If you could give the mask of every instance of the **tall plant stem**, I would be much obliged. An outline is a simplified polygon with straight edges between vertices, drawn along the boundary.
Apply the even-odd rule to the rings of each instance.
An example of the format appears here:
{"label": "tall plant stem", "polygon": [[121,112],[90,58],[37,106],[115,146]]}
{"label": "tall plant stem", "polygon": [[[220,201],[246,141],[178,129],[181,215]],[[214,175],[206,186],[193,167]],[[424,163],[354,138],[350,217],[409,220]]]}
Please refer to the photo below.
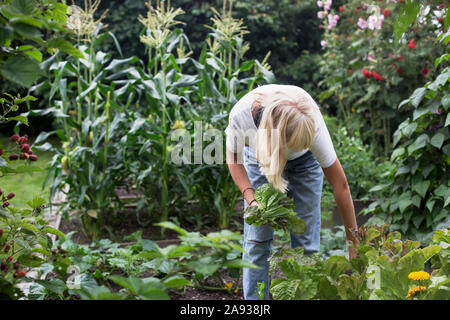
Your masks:
{"label": "tall plant stem", "polygon": [[[162,142],[162,158],[163,156],[162,165],[162,174],[161,178],[162,182],[161,197],[162,214],[161,221],[168,221],[168,159],[167,150],[168,144],[167,137],[168,131],[167,133],[166,104],[164,100],[162,108],[162,117],[161,117],[163,133]],[[166,88],[166,79],[164,57],[163,59],[164,51],[160,48],[161,69],[163,77],[163,87]],[[161,235],[164,236],[165,230],[161,228]]]}
{"label": "tall plant stem", "polygon": [[[78,97],[82,96],[81,95],[82,90],[81,85],[81,66],[80,61],[81,60],[77,59],[77,68],[78,74],[77,83]],[[82,119],[82,109],[81,102],[79,101],[77,101],[77,105],[78,109],[77,114],[78,112],[78,124],[81,125]],[[77,48],[81,47],[80,46],[80,38],[78,38],[78,43]]]}

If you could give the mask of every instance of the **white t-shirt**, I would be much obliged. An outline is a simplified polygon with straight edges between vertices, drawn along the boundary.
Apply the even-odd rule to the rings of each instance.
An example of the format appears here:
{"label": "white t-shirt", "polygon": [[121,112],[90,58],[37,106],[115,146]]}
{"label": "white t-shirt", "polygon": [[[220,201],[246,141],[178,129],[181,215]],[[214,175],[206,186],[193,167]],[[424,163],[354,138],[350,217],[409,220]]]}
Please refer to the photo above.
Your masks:
{"label": "white t-shirt", "polygon": [[337,158],[330,135],[318,106],[312,98],[306,91],[299,87],[290,85],[284,85],[270,84],[256,88],[245,95],[238,101],[232,109],[229,115],[229,123],[225,131],[227,136],[226,141],[226,146],[228,150],[234,153],[241,153],[244,145],[254,146],[257,128],[254,122],[252,114],[252,105],[256,97],[255,93],[260,92],[268,93],[278,91],[282,91],[288,95],[292,96],[301,95],[312,102],[316,111],[314,115],[316,130],[314,139],[309,149],[299,150],[289,150],[288,155],[288,161],[297,158],[304,154],[310,149],[323,169],[330,166],[335,162]]}

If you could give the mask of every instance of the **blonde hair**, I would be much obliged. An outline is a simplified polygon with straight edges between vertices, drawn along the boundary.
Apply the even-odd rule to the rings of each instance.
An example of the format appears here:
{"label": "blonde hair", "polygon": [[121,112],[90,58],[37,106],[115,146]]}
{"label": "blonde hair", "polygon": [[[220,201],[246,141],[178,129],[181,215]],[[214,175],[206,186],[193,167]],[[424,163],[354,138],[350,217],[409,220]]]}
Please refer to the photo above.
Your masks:
{"label": "blonde hair", "polygon": [[298,150],[303,150],[309,148],[313,141],[315,134],[314,110],[317,106],[312,98],[306,94],[292,96],[277,90],[275,93],[270,95],[259,93],[256,101],[264,106],[264,110],[261,119],[257,132],[256,139],[256,156],[259,163],[261,172],[265,175],[270,183],[276,188],[285,193],[288,188],[288,182],[282,175],[287,162],[288,153],[289,149]]}

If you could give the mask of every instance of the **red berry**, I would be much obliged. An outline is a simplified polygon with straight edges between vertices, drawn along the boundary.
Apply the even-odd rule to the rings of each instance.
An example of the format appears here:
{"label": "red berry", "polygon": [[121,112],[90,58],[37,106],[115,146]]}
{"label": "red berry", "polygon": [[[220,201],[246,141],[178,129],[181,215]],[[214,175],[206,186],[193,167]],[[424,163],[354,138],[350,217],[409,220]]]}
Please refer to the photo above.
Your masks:
{"label": "red berry", "polygon": [[388,9],[384,9],[383,12],[384,17],[386,17],[386,18],[390,16],[390,11]]}
{"label": "red berry", "polygon": [[22,152],[28,152],[26,151],[30,150],[30,146],[29,145],[24,143],[24,144],[21,145],[20,148]]}
{"label": "red berry", "polygon": [[11,140],[14,142],[18,142],[20,138],[21,137],[17,134],[13,134],[11,137]]}
{"label": "red berry", "polygon": [[13,258],[11,257],[13,256],[9,256],[7,259],[7,262],[11,262]]}
{"label": "red berry", "polygon": [[21,153],[19,157],[21,159],[19,160],[24,160],[28,159],[28,155],[29,157],[28,153]]}
{"label": "red berry", "polygon": [[12,191],[11,193],[7,195],[7,198],[8,200],[13,198],[15,195]]}
{"label": "red berry", "polygon": [[8,201],[3,202],[3,206],[2,204],[3,208],[4,208],[8,207],[10,204]]}
{"label": "red berry", "polygon": [[38,159],[39,158],[35,155],[33,154],[29,156],[29,160],[33,161],[37,161]]}
{"label": "red berry", "polygon": [[27,142],[28,140],[29,139],[25,136],[22,137],[18,140],[19,144],[23,144]]}
{"label": "red berry", "polygon": [[4,150],[0,149],[0,156],[3,155],[3,151]]}
{"label": "red berry", "polygon": [[26,271],[24,270],[17,270],[14,275],[14,277],[24,277],[26,275]]}
{"label": "red berry", "polygon": [[34,153],[33,152],[30,148],[26,153],[30,155]]}
{"label": "red berry", "polygon": [[16,271],[20,266],[20,263],[17,261],[13,263],[13,267]]}
{"label": "red berry", "polygon": [[5,262],[2,262],[0,268],[0,269],[4,271],[5,270],[7,270],[7,266]]}
{"label": "red berry", "polygon": [[18,155],[14,154],[12,154],[9,156],[9,160],[13,161],[18,160],[19,156],[18,158]]}
{"label": "red berry", "polygon": [[[10,250],[11,246],[8,244],[7,244],[4,249],[5,254],[6,253]],[[12,260],[12,258],[11,256],[7,258],[8,262]],[[11,257],[11,260],[8,259],[10,259]]]}

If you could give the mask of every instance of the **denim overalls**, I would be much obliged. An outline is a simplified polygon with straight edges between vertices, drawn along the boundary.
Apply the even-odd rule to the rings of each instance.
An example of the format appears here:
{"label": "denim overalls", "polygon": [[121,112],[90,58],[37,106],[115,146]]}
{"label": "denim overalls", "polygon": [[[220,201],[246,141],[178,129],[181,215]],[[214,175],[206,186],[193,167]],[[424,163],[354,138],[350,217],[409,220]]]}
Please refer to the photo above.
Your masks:
{"label": "denim overalls", "polygon": [[[320,250],[320,243],[321,214],[320,209],[323,178],[323,172],[318,162],[312,152],[308,152],[295,159],[287,161],[283,176],[289,182],[287,196],[294,199],[295,213],[306,222],[307,228],[306,233],[299,235],[291,233],[291,248],[301,246],[305,248],[305,254],[311,254]],[[273,238],[273,229],[269,226],[252,226],[244,223],[244,241],[243,248],[246,253],[243,258],[262,268],[260,269],[243,268],[243,291],[245,300],[256,300],[257,283],[265,282],[264,298],[269,299],[270,282],[268,272],[269,268],[268,259],[270,255],[271,245]],[[267,182],[265,175],[260,172],[259,167],[254,150],[246,146],[243,153],[244,166],[248,175],[251,184],[254,189]],[[244,199],[244,209],[249,205]]]}

